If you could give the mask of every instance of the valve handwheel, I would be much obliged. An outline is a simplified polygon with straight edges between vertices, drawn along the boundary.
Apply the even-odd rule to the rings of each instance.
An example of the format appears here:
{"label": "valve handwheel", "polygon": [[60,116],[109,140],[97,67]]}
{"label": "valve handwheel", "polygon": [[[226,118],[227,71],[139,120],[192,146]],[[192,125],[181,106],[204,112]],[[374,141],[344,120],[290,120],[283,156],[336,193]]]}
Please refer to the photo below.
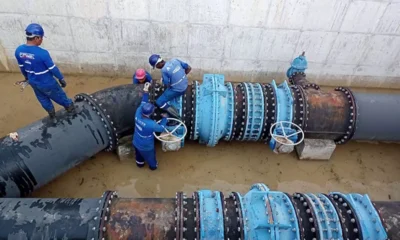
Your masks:
{"label": "valve handwheel", "polygon": [[[153,135],[160,141],[166,143],[172,143],[180,141],[184,139],[187,133],[187,128],[185,124],[180,120],[175,118],[167,118],[167,122],[173,121],[179,123],[178,125],[174,126],[175,127],[171,132],[169,131],[165,128],[167,134],[162,135],[158,136],[154,131]],[[183,135],[179,137],[175,134],[174,134],[182,125],[184,128],[184,134],[181,134]],[[178,138],[173,140],[168,140],[169,135],[170,136],[174,136]],[[160,120],[156,122],[159,123],[162,121]]]}
{"label": "valve handwheel", "polygon": [[[290,146],[294,146],[300,144],[304,139],[304,133],[302,129],[296,124],[288,121],[280,121],[275,123],[271,126],[270,131],[271,136],[275,141],[281,143],[279,144]],[[290,137],[297,135],[297,134],[301,134],[301,139],[295,143],[290,140]],[[275,134],[273,132],[274,127],[276,128],[279,126],[281,128],[283,135]],[[295,130],[297,132],[293,133],[287,134],[285,132],[291,130]],[[286,125],[288,126],[283,126]]]}

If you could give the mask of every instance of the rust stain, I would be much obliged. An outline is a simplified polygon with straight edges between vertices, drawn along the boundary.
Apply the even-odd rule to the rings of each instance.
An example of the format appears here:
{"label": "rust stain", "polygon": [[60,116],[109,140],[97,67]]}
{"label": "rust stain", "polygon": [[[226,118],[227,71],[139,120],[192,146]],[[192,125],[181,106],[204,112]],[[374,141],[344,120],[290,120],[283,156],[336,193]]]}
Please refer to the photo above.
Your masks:
{"label": "rust stain", "polygon": [[175,210],[174,201],[169,199],[135,199],[134,201],[125,199],[118,199],[111,208],[111,212],[110,219],[107,225],[107,239],[133,240],[134,239],[169,239],[171,234],[174,234],[174,212]]}

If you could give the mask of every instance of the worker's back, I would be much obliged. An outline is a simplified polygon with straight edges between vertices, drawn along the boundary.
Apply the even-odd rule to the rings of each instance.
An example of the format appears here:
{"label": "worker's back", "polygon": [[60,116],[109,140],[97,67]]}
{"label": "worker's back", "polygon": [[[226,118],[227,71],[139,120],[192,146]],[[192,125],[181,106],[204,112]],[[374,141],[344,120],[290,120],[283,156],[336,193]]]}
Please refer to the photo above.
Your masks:
{"label": "worker's back", "polygon": [[47,50],[41,48],[37,46],[32,46],[24,44],[18,47],[15,52],[15,57],[16,57],[21,68],[22,64],[24,68],[28,75],[28,80],[31,85],[44,86],[48,86],[56,83],[50,70],[55,67],[55,66]]}
{"label": "worker's back", "polygon": [[170,81],[169,85],[170,85],[171,89],[177,92],[181,92],[186,90],[188,84],[188,80],[185,72],[185,68],[183,67],[187,66],[187,64],[180,61],[181,60],[175,59],[171,59],[171,60],[166,62],[162,70],[163,75],[165,74],[169,77]]}
{"label": "worker's back", "polygon": [[148,150],[152,150],[154,147],[154,136],[153,134],[155,126],[157,123],[153,120],[142,115],[142,108],[143,104],[136,110],[135,119],[135,128],[133,140],[133,145],[137,148],[144,151]]}

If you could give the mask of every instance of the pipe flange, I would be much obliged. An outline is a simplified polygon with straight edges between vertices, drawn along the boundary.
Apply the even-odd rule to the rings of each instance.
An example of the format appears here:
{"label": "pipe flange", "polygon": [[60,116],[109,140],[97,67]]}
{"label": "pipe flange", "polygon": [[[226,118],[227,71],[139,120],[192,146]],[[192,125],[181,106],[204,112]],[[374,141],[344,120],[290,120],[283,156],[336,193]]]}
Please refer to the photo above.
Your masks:
{"label": "pipe flange", "polygon": [[347,126],[346,133],[340,138],[334,141],[337,145],[346,143],[350,140],[351,140],[354,135],[356,127],[357,113],[355,98],[352,92],[349,88],[345,87],[338,87],[334,89],[336,90],[334,91],[339,91],[343,92],[347,99],[348,99],[350,116],[348,121],[349,125]]}
{"label": "pipe flange", "polygon": [[234,85],[230,82],[226,82],[225,85],[227,89],[227,96],[228,116],[228,126],[227,131],[224,137],[224,140],[228,141],[231,140],[232,134],[233,134],[234,124],[235,102],[235,98]]}
{"label": "pipe flange", "polygon": [[306,94],[301,86],[296,86],[296,94],[298,98],[299,96],[300,115],[299,122],[300,122],[299,125],[302,129],[303,128],[307,125],[308,115],[309,115],[308,104],[306,100]]}
{"label": "pipe flange", "polygon": [[[373,201],[372,204],[374,208],[378,214],[379,218],[381,221],[381,223],[385,231],[387,236],[389,236],[389,231],[388,226],[386,221],[382,216],[381,211],[377,208],[375,203]],[[390,240],[389,238],[388,240]]]}
{"label": "pipe flange", "polygon": [[195,239],[202,239],[200,238],[201,220],[200,209],[199,194],[196,192],[194,192],[192,196],[193,200],[194,210],[194,217],[195,229],[194,227],[195,237],[196,235]]}
{"label": "pipe flange", "polygon": [[183,107],[182,116],[184,122],[186,126],[189,131],[189,134],[186,135],[186,138],[190,139],[191,135],[191,132],[193,128],[193,113],[195,105],[194,107],[193,103],[193,84],[189,85],[183,96],[182,107]]}
{"label": "pipe flange", "polygon": [[97,239],[104,240],[105,240],[107,228],[106,226],[108,221],[110,220],[110,207],[114,199],[118,198],[117,192],[113,191],[106,191],[103,195],[101,200],[99,200],[99,204],[102,204],[102,208],[98,210],[101,211],[100,218],[99,228],[97,230],[99,234],[99,238]]}
{"label": "pipe flange", "polygon": [[276,112],[277,114],[276,107],[277,107],[276,100],[276,94],[274,88],[270,85],[272,84],[263,84],[263,88],[265,99],[265,114],[266,118],[264,120],[263,132],[261,137],[261,141],[263,141],[268,142],[271,138],[270,134],[270,130],[271,126],[275,123],[276,119]]}
{"label": "pipe flange", "polygon": [[183,232],[184,228],[183,223],[183,192],[177,192],[176,195],[176,199],[175,204],[176,202],[175,217],[175,224],[176,224],[174,229],[176,234],[176,240],[182,240],[183,238]]}
{"label": "pipe flange", "polygon": [[[238,122],[239,124],[237,128],[237,135],[236,140],[243,141],[243,140],[245,136],[246,127],[247,129],[246,123],[248,115],[247,108],[248,110],[248,106],[247,98],[248,98],[244,83],[240,83],[238,86],[242,96],[242,98],[241,100],[239,96],[239,101],[242,100],[241,105],[239,102],[239,107],[242,106],[241,113],[242,111],[242,117],[238,119]],[[240,114],[240,109],[239,112]]]}
{"label": "pipe flange", "polygon": [[310,207],[311,205],[307,197],[303,196],[305,195],[301,193],[295,193],[291,196],[293,196],[292,201],[293,199],[294,206],[298,214],[300,233],[303,237],[302,239],[320,239],[318,226],[314,213]]}
{"label": "pipe flange", "polygon": [[337,209],[339,211],[337,211],[340,217],[342,225],[342,231],[344,239],[363,239],[363,235],[361,229],[360,223],[358,218],[353,208],[349,202],[347,202],[347,199],[342,197],[337,194],[330,194],[328,195],[327,195],[329,199]]}
{"label": "pipe flange", "polygon": [[241,136],[240,133],[243,132],[245,122],[246,118],[246,108],[244,88],[242,84],[238,84],[235,88],[235,115],[234,126],[234,130],[232,134],[232,139],[234,139],[239,140]]}
{"label": "pipe flange", "polygon": [[293,72],[290,76],[288,80],[289,80],[289,83],[293,84],[291,85],[296,85],[294,79],[295,77],[300,76],[304,78],[306,78],[306,74],[303,72]]}
{"label": "pipe flange", "polygon": [[304,115],[305,117],[303,98],[299,88],[302,88],[296,85],[291,85],[293,86],[290,86],[293,98],[293,122],[299,126],[300,127],[302,127],[304,123]]}
{"label": "pipe flange", "polygon": [[237,85],[233,84],[234,105],[233,120],[233,126],[232,133],[230,137],[229,141],[231,141],[236,138],[235,137],[237,128],[238,114],[238,94]]}
{"label": "pipe flange", "polygon": [[235,210],[238,216],[237,219],[237,227],[236,229],[238,233],[237,235],[240,236],[239,239],[245,239],[245,233],[244,224],[243,211],[241,203],[241,198],[240,194],[236,192],[232,192],[231,195],[234,202],[234,204]]}
{"label": "pipe flange", "polygon": [[300,224],[301,222],[300,211],[298,207],[297,208],[297,203],[290,194],[286,193],[284,193],[288,198],[293,207],[294,207],[295,211],[294,210],[296,217],[298,227],[299,225],[300,239],[305,239],[304,228],[302,228]]}
{"label": "pipe flange", "polygon": [[192,85],[191,92],[192,97],[191,100],[191,110],[192,108],[191,115],[191,125],[189,129],[189,135],[191,140],[195,140],[195,136],[196,114],[196,105],[197,93],[196,91],[198,83],[199,82],[195,81],[190,85]]}
{"label": "pipe flange", "polygon": [[84,101],[88,103],[93,110],[100,116],[107,133],[108,137],[109,143],[108,147],[104,150],[108,152],[113,150],[117,147],[118,143],[118,134],[116,133],[116,129],[112,120],[111,119],[110,115],[106,114],[106,109],[102,108],[102,104],[101,103],[97,103],[97,99],[90,95],[83,93],[79,94],[75,96],[75,101],[78,102]]}

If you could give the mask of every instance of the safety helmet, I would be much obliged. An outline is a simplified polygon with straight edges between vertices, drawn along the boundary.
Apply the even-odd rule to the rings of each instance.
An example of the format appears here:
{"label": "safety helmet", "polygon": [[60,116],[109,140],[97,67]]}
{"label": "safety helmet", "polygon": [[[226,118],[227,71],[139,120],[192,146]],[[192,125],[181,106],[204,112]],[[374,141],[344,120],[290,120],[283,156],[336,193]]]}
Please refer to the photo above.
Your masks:
{"label": "safety helmet", "polygon": [[140,80],[144,79],[146,75],[146,73],[144,69],[137,69],[135,74],[137,79]]}
{"label": "safety helmet", "polygon": [[149,63],[153,68],[154,69],[157,63],[161,62],[162,60],[161,56],[157,54],[154,54],[150,56],[149,59]]}
{"label": "safety helmet", "polygon": [[25,30],[26,34],[26,37],[34,37],[38,36],[39,37],[43,37],[44,35],[44,31],[41,25],[40,25],[36,23],[32,23],[28,25]]}
{"label": "safety helmet", "polygon": [[155,108],[153,104],[149,103],[145,103],[142,108],[142,114],[147,116],[151,115],[154,111]]}

